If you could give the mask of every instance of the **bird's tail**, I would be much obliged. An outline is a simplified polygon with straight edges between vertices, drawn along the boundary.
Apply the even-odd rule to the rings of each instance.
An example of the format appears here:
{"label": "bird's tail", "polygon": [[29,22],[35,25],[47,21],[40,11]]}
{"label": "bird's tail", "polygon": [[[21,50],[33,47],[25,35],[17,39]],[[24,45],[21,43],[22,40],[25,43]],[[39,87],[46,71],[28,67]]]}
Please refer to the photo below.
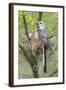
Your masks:
{"label": "bird's tail", "polygon": [[43,52],[44,56],[44,63],[43,70],[46,74],[47,70],[47,66],[46,55],[46,47],[44,45],[44,49],[43,47],[44,51],[44,54]]}

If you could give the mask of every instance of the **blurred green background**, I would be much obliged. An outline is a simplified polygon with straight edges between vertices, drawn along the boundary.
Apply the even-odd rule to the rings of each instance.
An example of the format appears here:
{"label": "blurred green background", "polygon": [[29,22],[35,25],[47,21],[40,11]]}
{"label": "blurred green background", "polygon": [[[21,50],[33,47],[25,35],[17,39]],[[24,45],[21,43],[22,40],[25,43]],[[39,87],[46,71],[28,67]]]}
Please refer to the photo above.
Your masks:
{"label": "blurred green background", "polygon": [[[51,41],[52,50],[47,50],[47,73],[44,73],[43,70],[42,59],[42,55],[41,50],[39,50],[39,54],[37,60],[38,58],[38,76],[39,78],[50,77],[57,77],[58,75],[58,13],[56,12],[39,12],[23,11],[19,11],[18,14],[18,27],[19,27],[18,31],[19,29],[18,34],[18,39],[19,45],[20,43],[23,48],[21,50],[20,46],[18,51],[19,51],[18,67],[18,77],[19,79],[30,78],[34,78],[33,72],[31,66],[32,62],[33,63],[31,55],[28,54],[30,54],[29,49],[27,46],[28,45],[27,42],[28,44],[28,39],[27,39],[25,31],[27,25],[28,34],[29,33],[37,32],[37,27],[36,23],[37,23],[40,16],[39,14],[42,13],[41,17],[41,21],[43,21],[45,23],[47,31],[48,31],[49,37],[50,43]],[[26,23],[24,23],[24,18],[25,16],[25,21]],[[25,51],[27,54],[24,54]],[[29,61],[27,60],[28,58],[29,60]],[[26,26],[24,25],[26,24]]]}

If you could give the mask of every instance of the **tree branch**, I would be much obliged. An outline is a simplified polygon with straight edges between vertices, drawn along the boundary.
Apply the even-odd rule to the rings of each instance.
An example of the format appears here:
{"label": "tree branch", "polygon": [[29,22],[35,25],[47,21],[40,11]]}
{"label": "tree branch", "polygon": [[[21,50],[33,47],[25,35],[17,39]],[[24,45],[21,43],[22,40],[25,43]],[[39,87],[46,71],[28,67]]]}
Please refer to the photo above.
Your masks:
{"label": "tree branch", "polygon": [[30,65],[34,76],[36,78],[38,78],[38,71],[37,69],[36,71],[37,67],[34,68],[35,62],[35,58],[30,50],[26,50],[24,47],[19,44],[19,47],[23,53],[26,59]]}
{"label": "tree branch", "polygon": [[28,39],[29,40],[30,40],[28,30],[26,20],[25,15],[21,15],[23,16],[24,24],[25,32]]}
{"label": "tree branch", "polygon": [[39,15],[38,22],[41,21],[42,16],[42,12],[39,12]]}
{"label": "tree branch", "polygon": [[50,36],[49,35],[49,39],[57,35],[55,34],[57,33],[54,34]]}

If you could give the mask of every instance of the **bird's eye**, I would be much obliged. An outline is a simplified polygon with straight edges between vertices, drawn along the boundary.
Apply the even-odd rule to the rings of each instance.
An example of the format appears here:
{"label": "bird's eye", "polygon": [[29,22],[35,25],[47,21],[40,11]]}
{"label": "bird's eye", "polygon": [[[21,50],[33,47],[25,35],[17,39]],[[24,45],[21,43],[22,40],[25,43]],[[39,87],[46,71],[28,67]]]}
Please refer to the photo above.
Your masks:
{"label": "bird's eye", "polygon": [[42,24],[41,22],[40,24]]}

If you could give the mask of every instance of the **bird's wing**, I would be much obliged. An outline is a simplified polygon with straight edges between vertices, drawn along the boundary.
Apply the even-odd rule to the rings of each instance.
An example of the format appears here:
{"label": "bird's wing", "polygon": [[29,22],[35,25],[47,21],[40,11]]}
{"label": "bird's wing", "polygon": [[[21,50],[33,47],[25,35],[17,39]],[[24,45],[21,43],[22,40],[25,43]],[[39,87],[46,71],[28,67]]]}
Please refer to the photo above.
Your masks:
{"label": "bird's wing", "polygon": [[50,47],[49,46],[48,34],[47,31],[43,31],[45,30],[41,31],[41,39],[46,47]]}
{"label": "bird's wing", "polygon": [[47,39],[48,39],[48,33],[45,29],[41,31],[43,37]]}

